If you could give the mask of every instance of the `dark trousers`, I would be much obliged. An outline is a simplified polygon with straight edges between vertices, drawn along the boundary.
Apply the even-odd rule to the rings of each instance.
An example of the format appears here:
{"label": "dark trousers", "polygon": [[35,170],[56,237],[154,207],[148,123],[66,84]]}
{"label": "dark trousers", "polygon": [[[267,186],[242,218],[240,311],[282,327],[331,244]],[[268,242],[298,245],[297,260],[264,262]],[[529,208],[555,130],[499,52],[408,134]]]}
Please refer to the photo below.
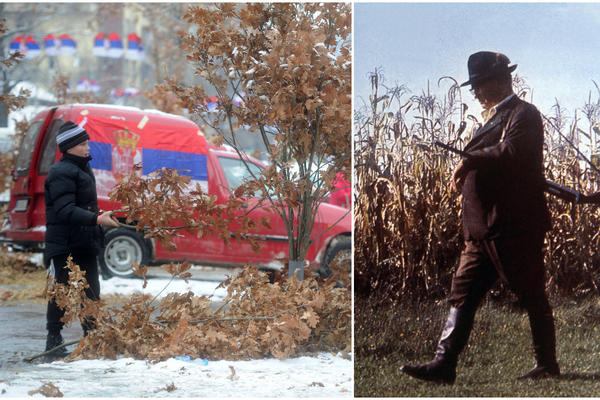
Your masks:
{"label": "dark trousers", "polygon": [[[85,293],[88,298],[96,301],[100,299],[100,289],[98,269],[96,256],[93,251],[83,253],[76,252],[72,254],[73,258],[73,263],[78,264],[81,270],[86,272],[85,277],[90,287],[85,289]],[[49,274],[53,275],[57,282],[61,284],[67,284],[69,277],[69,270],[66,266],[67,262],[68,254],[54,256],[50,260]],[[58,333],[65,324],[59,320],[64,316],[64,310],[57,306],[54,301],[49,301],[47,309],[47,330],[51,333]],[[85,324],[83,329],[86,330]]]}
{"label": "dark trousers", "polygon": [[540,234],[534,234],[490,240],[467,241],[460,258],[460,264],[453,278],[450,297],[450,304],[458,309],[463,308],[476,309],[483,298],[497,279],[501,278],[518,297],[523,307],[528,311],[552,312],[545,291],[545,272],[542,249],[544,236]]}
{"label": "dark trousers", "polygon": [[462,343],[453,350],[459,353],[468,338],[475,312],[482,299],[497,279],[501,278],[518,297],[521,304],[528,313],[537,365],[551,366],[556,365],[556,345],[554,321],[551,307],[545,292],[544,266],[542,249],[543,245],[543,234],[538,234],[481,241],[466,241],[466,247],[462,253],[459,267],[453,278],[449,302],[459,311],[467,326],[456,341]]}

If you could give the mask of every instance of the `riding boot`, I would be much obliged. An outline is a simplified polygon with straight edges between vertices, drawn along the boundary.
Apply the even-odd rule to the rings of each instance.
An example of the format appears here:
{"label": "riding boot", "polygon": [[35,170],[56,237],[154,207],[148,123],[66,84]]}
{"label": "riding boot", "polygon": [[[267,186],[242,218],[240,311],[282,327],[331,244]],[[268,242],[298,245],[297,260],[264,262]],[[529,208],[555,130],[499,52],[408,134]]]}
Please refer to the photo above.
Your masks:
{"label": "riding boot", "polygon": [[445,326],[438,344],[435,356],[433,360],[427,364],[415,366],[405,365],[401,367],[401,371],[415,378],[428,381],[451,384],[455,381],[458,356],[465,346],[468,340],[473,324],[475,311],[471,309],[451,307]]}
{"label": "riding boot", "polygon": [[551,309],[548,307],[543,307],[543,311],[536,310],[528,311],[529,318],[532,334],[534,351],[536,360],[536,364],[534,368],[517,379],[534,379],[552,376],[559,376],[560,372],[556,357],[556,342],[554,322]]}

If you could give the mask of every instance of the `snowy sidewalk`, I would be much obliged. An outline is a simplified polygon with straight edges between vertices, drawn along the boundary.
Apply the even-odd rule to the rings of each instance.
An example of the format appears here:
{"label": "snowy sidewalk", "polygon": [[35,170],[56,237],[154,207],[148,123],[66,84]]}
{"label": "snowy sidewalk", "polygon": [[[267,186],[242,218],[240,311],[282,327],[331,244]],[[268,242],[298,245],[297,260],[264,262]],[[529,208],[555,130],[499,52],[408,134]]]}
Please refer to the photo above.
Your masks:
{"label": "snowy sidewalk", "polygon": [[[352,361],[326,353],[313,357],[302,357],[284,360],[268,359],[245,361],[221,361],[189,362],[172,359],[154,364],[127,358],[116,360],[85,360],[68,363],[58,362],[47,364],[36,364],[14,373],[12,377],[3,376],[0,380],[0,397],[29,397],[28,392],[38,389],[46,382],[51,382],[66,397],[270,397],[353,397]],[[45,397],[38,393],[32,397]]]}
{"label": "snowy sidewalk", "polygon": [[[0,398],[29,397],[28,392],[38,390],[44,383],[51,382],[66,397],[239,397],[353,397],[353,363],[341,356],[323,353],[310,357],[301,357],[284,360],[268,359],[245,361],[208,361],[205,366],[201,360],[185,361],[171,359],[155,364],[129,358],[114,360],[84,360],[67,363],[61,362],[29,364],[21,361],[25,357],[41,352],[45,343],[45,305],[28,303],[0,306],[0,343],[4,343],[0,351]],[[143,281],[139,279],[118,279],[101,280],[101,296],[113,294],[129,295],[137,291],[158,295],[170,279],[156,277],[148,280],[148,288],[142,289]],[[227,292],[217,288],[219,281],[189,280],[189,284],[176,278],[158,297],[163,296],[170,292],[186,293],[191,290],[197,295],[213,295],[212,301],[221,301]],[[81,329],[77,323],[63,330],[65,342],[81,337]],[[40,392],[31,397],[44,397]]]}

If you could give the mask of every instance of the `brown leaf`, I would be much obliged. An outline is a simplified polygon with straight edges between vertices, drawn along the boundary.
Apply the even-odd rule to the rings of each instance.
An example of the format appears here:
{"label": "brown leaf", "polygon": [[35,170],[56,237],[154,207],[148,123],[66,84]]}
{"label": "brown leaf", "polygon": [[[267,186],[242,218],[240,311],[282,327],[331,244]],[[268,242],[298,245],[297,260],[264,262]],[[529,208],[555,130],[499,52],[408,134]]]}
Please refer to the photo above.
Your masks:
{"label": "brown leaf", "polygon": [[27,393],[31,396],[38,393],[41,394],[46,397],[62,397],[64,396],[57,386],[50,382],[46,382],[39,388],[35,390],[30,391]]}
{"label": "brown leaf", "polygon": [[239,378],[240,377],[236,376],[236,372],[233,366],[230,365],[229,367],[231,371],[231,374],[227,378],[233,381],[234,380],[238,380]]}

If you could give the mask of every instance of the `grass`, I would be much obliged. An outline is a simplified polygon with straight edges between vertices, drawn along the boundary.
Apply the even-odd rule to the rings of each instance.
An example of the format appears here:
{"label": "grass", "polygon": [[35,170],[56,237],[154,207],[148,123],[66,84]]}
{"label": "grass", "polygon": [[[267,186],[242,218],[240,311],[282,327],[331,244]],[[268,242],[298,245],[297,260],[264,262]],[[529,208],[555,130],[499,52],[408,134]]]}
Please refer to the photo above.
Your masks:
{"label": "grass", "polygon": [[579,302],[562,300],[559,304],[554,304],[554,313],[557,332],[557,354],[562,376],[535,381],[518,381],[514,379],[534,366],[534,361],[529,323],[525,313],[510,305],[486,300],[478,311],[468,345],[459,359],[455,385],[442,385],[419,381],[400,372],[399,367],[405,363],[416,364],[431,361],[448,309],[446,302],[435,302],[389,306],[377,306],[357,297],[355,301],[355,397],[507,397],[600,397],[600,301],[597,297],[583,300]]}

